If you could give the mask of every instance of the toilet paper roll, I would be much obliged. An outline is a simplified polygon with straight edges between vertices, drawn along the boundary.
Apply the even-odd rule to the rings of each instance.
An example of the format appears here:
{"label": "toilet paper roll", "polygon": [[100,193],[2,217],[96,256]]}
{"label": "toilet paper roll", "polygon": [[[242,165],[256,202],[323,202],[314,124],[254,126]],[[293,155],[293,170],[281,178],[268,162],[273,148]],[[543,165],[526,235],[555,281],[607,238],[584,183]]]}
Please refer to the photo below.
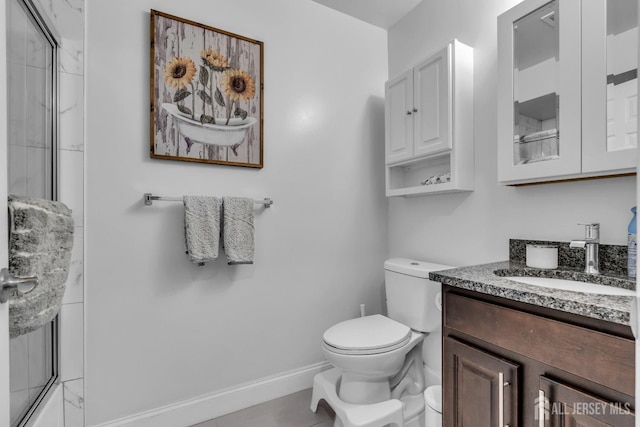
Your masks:
{"label": "toilet paper roll", "polygon": [[526,247],[526,265],[529,267],[543,269],[554,269],[558,267],[558,247],[549,245],[538,245],[528,244]]}

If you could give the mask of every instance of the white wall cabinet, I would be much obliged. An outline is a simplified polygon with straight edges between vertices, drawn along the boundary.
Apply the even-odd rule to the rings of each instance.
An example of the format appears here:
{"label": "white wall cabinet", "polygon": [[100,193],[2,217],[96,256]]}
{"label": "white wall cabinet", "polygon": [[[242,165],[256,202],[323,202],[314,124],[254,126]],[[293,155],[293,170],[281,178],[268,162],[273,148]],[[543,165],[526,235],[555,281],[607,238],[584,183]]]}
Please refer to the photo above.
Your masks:
{"label": "white wall cabinet", "polygon": [[473,190],[473,50],[455,39],[442,50],[422,61],[412,68],[386,83],[385,88],[386,196],[400,196]]}
{"label": "white wall cabinet", "polygon": [[637,158],[637,51],[638,26],[635,0],[526,0],[498,17],[499,80],[498,99],[498,179],[503,184],[512,185],[635,173]]}

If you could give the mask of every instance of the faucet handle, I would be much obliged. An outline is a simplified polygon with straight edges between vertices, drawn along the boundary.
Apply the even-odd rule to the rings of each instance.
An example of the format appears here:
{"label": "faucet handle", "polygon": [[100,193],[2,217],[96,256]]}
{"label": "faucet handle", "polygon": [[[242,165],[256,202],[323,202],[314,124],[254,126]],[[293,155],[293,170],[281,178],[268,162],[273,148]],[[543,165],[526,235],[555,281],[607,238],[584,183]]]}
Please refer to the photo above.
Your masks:
{"label": "faucet handle", "polygon": [[585,227],[585,239],[588,240],[599,240],[600,223],[589,223],[581,224],[583,223],[577,225],[584,225]]}

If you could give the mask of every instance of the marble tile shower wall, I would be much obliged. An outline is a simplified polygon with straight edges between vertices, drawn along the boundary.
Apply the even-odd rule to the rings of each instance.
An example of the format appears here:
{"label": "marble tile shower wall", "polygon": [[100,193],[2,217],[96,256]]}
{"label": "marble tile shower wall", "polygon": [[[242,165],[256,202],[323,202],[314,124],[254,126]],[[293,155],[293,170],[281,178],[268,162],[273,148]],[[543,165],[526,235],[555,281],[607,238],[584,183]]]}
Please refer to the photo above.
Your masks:
{"label": "marble tile shower wall", "polygon": [[71,268],[60,316],[60,380],[63,386],[65,427],[84,427],[84,279],[83,275],[84,253],[84,9],[84,0],[36,0],[50,19],[61,38],[61,47],[59,51],[60,91],[59,198],[73,210],[75,225],[75,237]]}

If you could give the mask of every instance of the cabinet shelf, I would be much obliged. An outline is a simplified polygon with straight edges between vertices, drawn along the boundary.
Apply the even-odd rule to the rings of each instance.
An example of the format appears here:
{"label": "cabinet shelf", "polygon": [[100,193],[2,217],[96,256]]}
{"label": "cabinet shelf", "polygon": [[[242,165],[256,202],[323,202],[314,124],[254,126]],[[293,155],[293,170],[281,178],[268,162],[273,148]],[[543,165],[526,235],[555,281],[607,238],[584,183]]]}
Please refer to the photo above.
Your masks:
{"label": "cabinet shelf", "polygon": [[398,164],[387,166],[387,196],[413,196],[427,194],[434,194],[473,190],[472,182],[468,182],[460,178],[456,179],[456,171],[451,169],[453,151],[450,151],[423,158],[415,159]]}

